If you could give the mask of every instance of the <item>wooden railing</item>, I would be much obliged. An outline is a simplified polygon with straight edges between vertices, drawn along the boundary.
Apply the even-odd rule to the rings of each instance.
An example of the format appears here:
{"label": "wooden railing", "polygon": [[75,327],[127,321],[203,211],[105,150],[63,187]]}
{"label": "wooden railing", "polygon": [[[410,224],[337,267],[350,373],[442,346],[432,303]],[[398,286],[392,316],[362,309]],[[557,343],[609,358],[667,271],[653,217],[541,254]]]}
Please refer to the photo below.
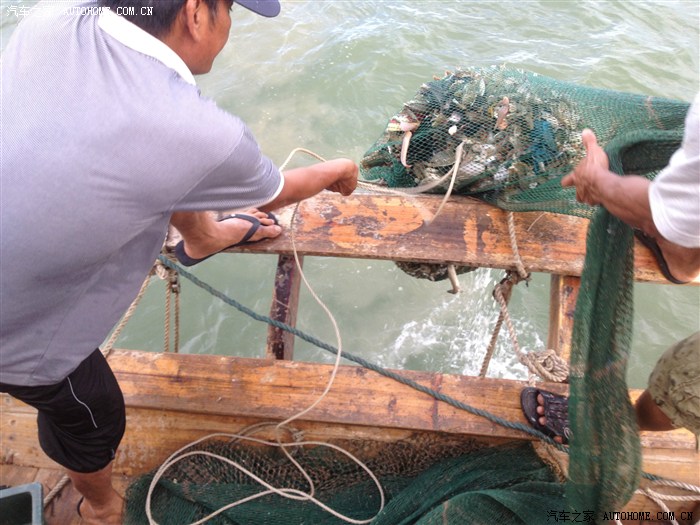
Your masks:
{"label": "wooden railing", "polygon": [[[443,263],[510,270],[516,271],[516,259],[511,245],[507,212],[473,198],[456,196],[450,198],[437,217],[428,224],[426,219],[432,219],[443,197],[434,195],[411,197],[364,194],[342,197],[332,193],[323,193],[300,204],[292,225],[293,206],[283,210],[277,215],[285,230],[279,238],[231,250],[244,252],[279,254],[271,318],[295,326],[300,277],[293,255],[292,234],[300,261],[305,256],[321,256]],[[568,356],[574,311],[585,254],[588,220],[572,216],[540,212],[520,212],[514,214],[513,228],[521,260],[527,272],[551,273],[550,317],[548,347]],[[659,271],[655,258],[645,246],[635,243],[635,280],[645,282],[668,283]],[[289,360],[293,354],[293,335],[270,326],[267,347],[268,356]]]}

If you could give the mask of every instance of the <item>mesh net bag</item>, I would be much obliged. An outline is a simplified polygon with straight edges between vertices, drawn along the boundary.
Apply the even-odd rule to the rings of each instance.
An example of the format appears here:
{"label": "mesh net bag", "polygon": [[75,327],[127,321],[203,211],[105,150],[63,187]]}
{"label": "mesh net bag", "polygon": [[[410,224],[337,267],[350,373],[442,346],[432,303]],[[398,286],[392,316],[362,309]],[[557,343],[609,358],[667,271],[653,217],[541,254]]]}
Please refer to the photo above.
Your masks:
{"label": "mesh net bag", "polygon": [[495,66],[488,68],[459,69],[423,84],[416,93],[388,122],[382,135],[365,154],[360,164],[361,178],[394,188],[418,187],[434,193],[444,193],[452,183],[452,193],[476,196],[509,211],[550,211],[590,217],[592,209],[575,202],[575,190],[561,188],[559,180],[572,170],[585,153],[580,139],[583,128],[593,128],[602,147],[608,145],[626,167],[628,173],[651,175],[663,167],[680,142],[688,104],[680,101],[599,89],[565,82],[519,69]]}

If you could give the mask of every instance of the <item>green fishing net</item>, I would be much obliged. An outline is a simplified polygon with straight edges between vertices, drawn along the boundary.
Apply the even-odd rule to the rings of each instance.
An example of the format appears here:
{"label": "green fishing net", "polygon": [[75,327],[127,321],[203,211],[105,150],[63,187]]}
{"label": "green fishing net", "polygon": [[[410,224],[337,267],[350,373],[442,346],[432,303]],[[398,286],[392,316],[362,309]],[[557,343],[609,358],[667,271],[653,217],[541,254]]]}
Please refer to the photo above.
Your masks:
{"label": "green fishing net", "polygon": [[561,188],[560,180],[586,155],[581,140],[582,129],[591,128],[610,157],[611,169],[620,174],[639,174],[653,179],[681,144],[688,102],[600,89],[565,82],[523,70],[499,66],[458,70],[423,84],[409,101],[389,120],[383,133],[361,160],[362,178],[390,188],[416,188],[420,191],[471,195],[508,211],[548,211],[592,218],[588,234],[585,264],[576,309],[572,346],[569,408],[572,432],[567,500],[571,509],[594,512],[622,508],[638,486],[641,470],[641,453],[637,427],[626,384],[626,371],[632,333],[633,299],[633,238],[631,229],[602,209],[592,208],[575,201],[575,188]]}
{"label": "green fishing net", "polygon": [[[562,189],[560,181],[584,155],[580,131],[593,128],[616,173],[654,177],[681,143],[689,103],[570,84],[519,69],[500,67],[461,69],[427,82],[390,118],[383,132],[361,160],[361,177],[380,186],[474,196],[503,209],[513,211],[548,211],[591,218],[584,269],[576,310],[572,345],[569,410],[571,422],[570,465],[566,484],[555,483],[550,471],[539,462],[529,446],[477,449],[467,443],[446,448],[427,444],[412,448],[401,444],[382,444],[382,452],[370,456],[368,466],[378,474],[389,502],[372,524],[546,523],[553,512],[572,512],[588,517],[623,508],[639,484],[641,469],[640,441],[625,380],[632,330],[633,298],[633,240],[631,229],[605,211],[576,203],[573,188]],[[260,487],[227,465],[198,457],[177,466],[156,486],[152,507],[157,522],[170,525],[194,522],[230,502],[260,492]],[[298,452],[313,478],[318,498],[339,511],[360,520],[373,516],[379,507],[376,488],[357,467],[323,449]],[[269,496],[229,509],[209,523],[236,524],[327,524],[343,522],[310,503]],[[307,482],[274,453],[224,444],[216,449],[266,473],[265,479],[276,485],[308,490]],[[144,508],[150,477],[141,478],[131,487],[127,496],[127,523],[145,523]],[[415,273],[430,275],[432,270],[420,265],[407,265]]]}
{"label": "green fishing net", "polygon": [[[294,452],[294,457],[308,472],[314,484],[316,498],[329,507],[353,520],[372,520],[373,525],[491,524],[495,523],[526,524],[546,522],[548,512],[563,512],[564,487],[528,444],[500,447],[483,447],[468,439],[450,444],[407,440],[379,446],[376,442],[343,443],[343,447],[358,455],[378,477],[384,490],[386,503],[380,512],[380,496],[374,483],[358,465],[336,451],[323,447],[301,448]],[[263,488],[239,471],[208,456],[188,456],[172,467],[153,492],[151,510],[156,523],[171,525],[192,523],[237,500],[262,492]],[[224,525],[337,525],[348,523],[310,502],[268,495],[231,508],[212,518],[208,523]],[[276,450],[219,441],[205,445],[199,449],[225,456],[276,486],[308,492],[309,484],[287,458]],[[126,524],[148,523],[145,511],[146,499],[152,476],[145,476],[130,486],[127,495]]]}

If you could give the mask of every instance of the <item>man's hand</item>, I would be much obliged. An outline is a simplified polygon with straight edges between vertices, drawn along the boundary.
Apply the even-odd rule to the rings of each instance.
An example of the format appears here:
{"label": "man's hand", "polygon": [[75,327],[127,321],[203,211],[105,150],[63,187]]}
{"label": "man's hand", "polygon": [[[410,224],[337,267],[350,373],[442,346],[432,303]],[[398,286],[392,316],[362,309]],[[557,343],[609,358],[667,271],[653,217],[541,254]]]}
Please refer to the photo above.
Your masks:
{"label": "man's hand", "polygon": [[339,193],[344,196],[348,196],[353,193],[357,186],[358,176],[359,170],[357,165],[349,159],[335,159],[327,162],[327,164],[334,169],[335,169],[338,176],[337,180],[326,188],[327,190]]}
{"label": "man's hand", "polygon": [[609,161],[607,155],[602,148],[598,145],[596,137],[592,130],[586,128],[582,133],[582,141],[586,151],[586,155],[576,167],[573,172],[561,179],[562,187],[575,186],[577,201],[591,205],[601,204],[601,188],[610,178],[615,176],[609,169]]}
{"label": "man's hand", "polygon": [[353,193],[357,185],[359,168],[352,160],[344,158],[339,158],[322,162],[306,167],[295,168],[284,172],[285,182],[282,191],[275,200],[258,208],[264,211],[269,211],[298,202],[313,196],[324,190],[336,192],[344,196],[348,196]]}

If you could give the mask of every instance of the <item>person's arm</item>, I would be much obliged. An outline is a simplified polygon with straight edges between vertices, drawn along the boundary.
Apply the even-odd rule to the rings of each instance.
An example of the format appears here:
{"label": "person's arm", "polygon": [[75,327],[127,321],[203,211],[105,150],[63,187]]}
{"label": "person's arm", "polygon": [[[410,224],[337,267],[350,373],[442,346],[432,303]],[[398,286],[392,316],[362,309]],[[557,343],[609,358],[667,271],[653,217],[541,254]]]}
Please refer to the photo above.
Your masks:
{"label": "person's arm", "polygon": [[610,171],[608,158],[605,152],[597,143],[596,137],[591,130],[583,130],[582,138],[587,154],[572,173],[563,178],[561,182],[562,186],[575,186],[577,200],[592,205],[601,205],[614,215],[629,225],[642,231],[655,239],[663,255],[663,259],[674,282],[686,282],[696,279],[700,273],[700,248],[688,248],[665,239],[659,232],[654,223],[650,205],[649,194],[650,181],[644,177],[633,175],[620,176]]}
{"label": "person's arm", "polygon": [[291,169],[283,173],[285,181],[282,192],[272,201],[258,208],[264,211],[271,211],[300,201],[313,196],[324,190],[330,190],[348,196],[354,191],[357,185],[358,171],[357,165],[352,160],[340,158],[305,167]]}
{"label": "person's arm", "polygon": [[648,193],[650,181],[643,177],[635,175],[620,176],[609,170],[608,156],[597,143],[597,139],[591,130],[585,129],[582,134],[582,140],[586,150],[586,156],[577,166],[572,173],[564,177],[561,182],[562,186],[575,186],[577,200],[592,205],[601,205],[614,215],[629,225],[655,237],[658,235],[652,216]]}
{"label": "person's arm", "polygon": [[[264,213],[308,198],[326,189],[347,196],[353,192],[357,184],[358,166],[349,159],[336,159],[307,167],[297,168],[284,172],[285,183],[282,190],[278,196],[268,204],[243,212],[256,218],[260,226],[254,226],[254,234],[249,240],[253,242],[278,236],[282,230],[273,219]],[[207,211],[201,212],[173,212],[170,222],[181,234],[185,242],[185,251],[190,258],[201,259],[239,242],[251,229],[251,222],[240,219],[219,222]]]}

